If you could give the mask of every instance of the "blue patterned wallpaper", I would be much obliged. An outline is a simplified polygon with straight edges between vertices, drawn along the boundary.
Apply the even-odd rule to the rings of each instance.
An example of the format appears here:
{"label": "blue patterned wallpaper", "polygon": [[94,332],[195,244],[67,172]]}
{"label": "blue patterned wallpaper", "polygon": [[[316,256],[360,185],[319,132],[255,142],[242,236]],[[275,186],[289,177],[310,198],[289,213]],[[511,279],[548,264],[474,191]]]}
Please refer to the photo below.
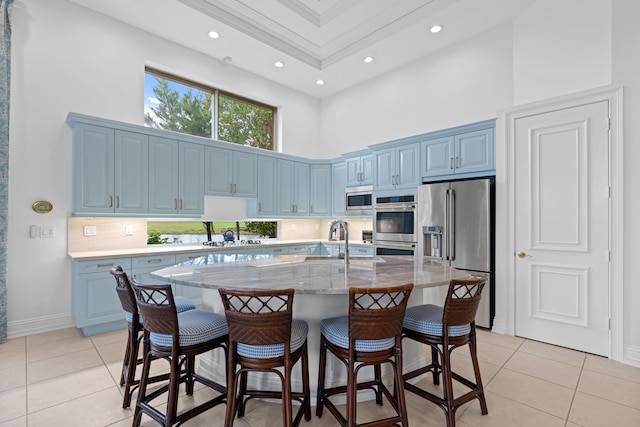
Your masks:
{"label": "blue patterned wallpaper", "polygon": [[14,0],[0,0],[0,12],[2,16],[0,23],[0,341],[7,340],[7,245],[8,223],[8,176],[9,154],[9,124],[11,61],[11,7]]}

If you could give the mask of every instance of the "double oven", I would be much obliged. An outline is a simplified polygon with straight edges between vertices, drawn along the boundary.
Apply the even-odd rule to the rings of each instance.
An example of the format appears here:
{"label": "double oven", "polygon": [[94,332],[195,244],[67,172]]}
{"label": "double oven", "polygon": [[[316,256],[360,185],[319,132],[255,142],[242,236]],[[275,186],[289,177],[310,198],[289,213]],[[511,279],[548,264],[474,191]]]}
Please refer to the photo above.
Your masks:
{"label": "double oven", "polygon": [[405,255],[414,256],[417,252],[418,233],[417,228],[418,219],[417,216],[417,206],[415,193],[405,195],[394,195],[390,196],[384,195],[376,196],[374,203],[374,250],[376,255]]}

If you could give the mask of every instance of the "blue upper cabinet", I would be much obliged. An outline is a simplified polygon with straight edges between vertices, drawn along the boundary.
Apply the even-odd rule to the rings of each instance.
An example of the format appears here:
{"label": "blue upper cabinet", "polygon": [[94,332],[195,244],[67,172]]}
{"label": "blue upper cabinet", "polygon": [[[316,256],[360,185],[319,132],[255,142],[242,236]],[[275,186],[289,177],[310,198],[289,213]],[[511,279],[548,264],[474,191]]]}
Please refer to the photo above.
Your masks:
{"label": "blue upper cabinet", "polygon": [[346,186],[350,187],[355,186],[372,185],[373,181],[373,155],[369,152],[364,154],[356,154],[346,155],[345,165],[346,163]]}
{"label": "blue upper cabinet", "polygon": [[258,156],[255,154],[238,151],[227,148],[210,147],[206,147],[205,152],[206,170],[205,193],[207,195],[253,198],[257,197],[257,168]]}
{"label": "blue upper cabinet", "polygon": [[290,160],[277,159],[277,211],[280,216],[303,216],[309,214],[309,164]]}
{"label": "blue upper cabinet", "polygon": [[331,164],[311,164],[309,168],[309,179],[310,183],[309,190],[310,197],[309,208],[309,212],[310,216],[321,217],[327,217],[331,216],[332,210],[332,188],[331,184],[332,170]]}
{"label": "blue upper cabinet", "polygon": [[487,121],[431,133],[421,142],[422,166],[421,174],[424,181],[477,177],[495,174],[495,120]]}
{"label": "blue upper cabinet", "polygon": [[416,187],[420,182],[420,143],[407,143],[382,149],[374,149],[373,153],[374,159],[374,182],[373,187],[374,191],[380,191],[402,189],[411,189]]}
{"label": "blue upper cabinet", "polygon": [[257,208],[255,213],[257,216],[274,218],[277,213],[277,161],[276,157],[266,156],[259,156],[258,161],[257,204]]}
{"label": "blue upper cabinet", "polygon": [[149,156],[150,162],[149,205],[149,213],[157,215],[167,215],[200,216],[204,211],[204,146],[196,144],[164,138],[152,137],[150,141]]}
{"label": "blue upper cabinet", "polygon": [[331,194],[332,196],[332,217],[343,217],[345,214],[345,191],[347,179],[347,169],[346,162],[341,162],[332,164]]}
{"label": "blue upper cabinet", "polygon": [[74,214],[145,214],[148,209],[148,139],[146,135],[86,124],[77,124],[73,131]]}

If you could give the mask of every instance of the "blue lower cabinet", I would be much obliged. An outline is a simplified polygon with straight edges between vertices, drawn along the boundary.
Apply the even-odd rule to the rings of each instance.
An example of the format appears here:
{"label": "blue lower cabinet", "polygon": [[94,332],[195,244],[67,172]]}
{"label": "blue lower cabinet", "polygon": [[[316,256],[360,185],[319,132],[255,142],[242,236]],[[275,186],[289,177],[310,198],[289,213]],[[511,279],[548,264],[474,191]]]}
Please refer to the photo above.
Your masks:
{"label": "blue lower cabinet", "polygon": [[83,334],[87,336],[125,328],[126,324],[125,315],[115,289],[115,280],[109,273],[111,268],[120,265],[127,272],[131,273],[131,258],[115,258],[90,261],[72,262],[72,314],[75,325],[82,330]]}

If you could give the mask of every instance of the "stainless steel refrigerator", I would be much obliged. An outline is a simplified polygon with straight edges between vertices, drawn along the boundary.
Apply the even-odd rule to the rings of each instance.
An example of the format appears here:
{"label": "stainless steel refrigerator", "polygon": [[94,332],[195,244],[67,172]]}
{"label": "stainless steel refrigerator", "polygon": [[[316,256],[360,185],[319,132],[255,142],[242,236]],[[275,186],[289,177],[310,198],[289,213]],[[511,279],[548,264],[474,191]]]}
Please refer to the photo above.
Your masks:
{"label": "stainless steel refrigerator", "polygon": [[[425,184],[418,187],[417,201],[418,215],[418,255],[437,260],[455,268],[489,275],[489,279],[483,291],[476,318],[476,325],[488,328],[492,326],[494,301],[493,290],[494,250],[494,204],[493,200],[494,188],[494,178],[475,179]],[[442,290],[433,290],[429,296],[425,295],[425,300],[432,298],[444,299]]]}

